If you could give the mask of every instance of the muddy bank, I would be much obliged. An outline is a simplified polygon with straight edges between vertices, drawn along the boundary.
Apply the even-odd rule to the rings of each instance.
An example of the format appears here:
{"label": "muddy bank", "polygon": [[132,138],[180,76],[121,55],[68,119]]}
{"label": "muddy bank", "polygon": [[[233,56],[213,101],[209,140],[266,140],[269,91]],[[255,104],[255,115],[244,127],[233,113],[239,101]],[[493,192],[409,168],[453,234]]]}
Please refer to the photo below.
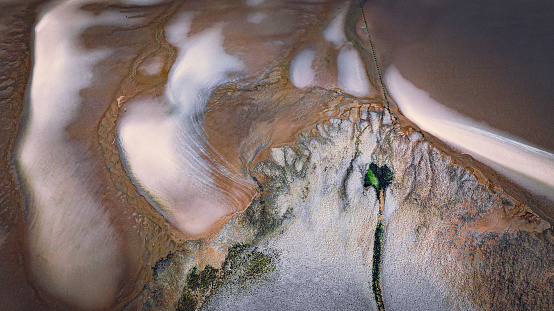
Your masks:
{"label": "muddy bank", "polygon": [[[399,72],[391,58],[402,51],[405,45],[387,46],[387,41],[396,42],[395,27],[380,26],[387,31],[386,35],[377,31],[380,21],[385,18],[381,15],[375,16],[376,11],[390,18],[402,18],[402,14],[409,14],[409,18],[404,16],[403,23],[420,22],[415,16],[422,16],[436,23],[440,23],[441,19],[435,20],[434,14],[463,14],[463,8],[456,8],[445,13],[446,6],[421,4],[419,10],[410,11],[408,7],[400,5],[381,6],[379,2],[360,2],[351,5],[345,31],[349,39],[359,48],[368,52],[362,54],[373,84],[381,89],[381,101],[387,104],[401,127],[412,128],[422,132],[437,147],[451,155],[468,168],[476,167],[483,172],[489,180],[507,190],[519,200],[532,207],[535,212],[552,222],[554,214],[552,192],[554,181],[548,174],[539,179],[537,175],[550,171],[554,161],[554,155],[546,148],[534,145],[536,141],[526,141],[514,131],[511,132],[502,127],[497,127],[493,119],[498,117],[495,106],[487,106],[486,124],[482,122],[471,113],[467,113],[451,105],[457,101],[446,103],[438,103],[436,93],[426,89],[417,89],[417,94],[412,93],[410,97],[405,96],[408,91],[389,84],[396,80],[390,77]],[[518,105],[524,113],[510,114],[510,124],[513,129],[527,129],[528,113],[537,113],[536,107],[529,109],[527,104]],[[462,85],[474,83],[479,76],[484,72],[483,68],[471,67],[472,77],[462,82],[457,81],[452,90],[448,85],[440,87],[440,92],[453,94],[462,89]],[[422,75],[428,72],[428,67],[441,66],[448,62],[455,63],[458,59],[453,57],[447,61],[430,60],[420,69],[409,68],[401,71],[410,77],[416,74]],[[438,40],[431,35],[421,37],[407,36],[409,42],[404,42],[409,47],[429,40],[440,49],[448,46],[448,41]],[[526,30],[542,38],[541,26],[528,19],[525,25],[532,24]],[[420,50],[420,54],[407,56],[406,61],[417,63],[420,56],[430,54]],[[463,108],[475,111],[472,105],[483,103],[468,96],[473,101],[471,104],[459,103]],[[496,18],[501,20],[505,19],[507,12],[513,12],[515,8],[507,6]],[[537,127],[531,131],[546,133],[552,129],[550,125],[541,128]],[[512,101],[502,102],[497,101],[497,105],[511,105]],[[417,31],[434,33],[423,26]],[[449,72],[454,78],[459,78],[455,69]],[[530,10],[535,10],[542,5],[534,3]],[[467,21],[462,19],[458,25],[461,29]],[[458,34],[454,29],[450,29],[450,37]],[[549,79],[537,82],[538,89],[542,90],[542,82]],[[465,140],[461,136],[471,136],[474,138]],[[446,79],[440,78],[436,83],[442,83]],[[465,49],[471,49],[474,45],[468,44]],[[520,36],[514,40],[528,40]],[[395,93],[391,94],[389,89],[395,89]],[[493,35],[485,32],[484,37]],[[542,41],[535,43],[542,47]],[[535,90],[525,91],[534,94]],[[530,62],[539,62],[536,58]],[[460,64],[465,65],[469,61],[465,61]],[[424,76],[428,81],[432,77]],[[455,138],[458,132],[463,134]],[[504,76],[500,74],[500,82]],[[543,121],[549,118],[543,116]],[[359,11],[363,7],[363,14]],[[500,151],[497,155],[494,150]],[[411,80],[409,84],[414,87]],[[517,115],[517,121],[513,118]]]}
{"label": "muddy bank", "polygon": [[0,263],[0,274],[3,278],[0,282],[0,300],[5,309],[27,309],[46,310],[46,307],[37,295],[33,284],[26,268],[25,256],[24,211],[23,196],[18,186],[12,158],[14,154],[16,136],[23,120],[26,88],[32,66],[31,62],[32,28],[36,19],[36,13],[40,5],[40,0],[26,3],[13,3],[3,6],[0,16],[0,47],[1,52],[0,63],[0,122],[2,126],[0,133],[0,180],[2,180],[0,191]]}

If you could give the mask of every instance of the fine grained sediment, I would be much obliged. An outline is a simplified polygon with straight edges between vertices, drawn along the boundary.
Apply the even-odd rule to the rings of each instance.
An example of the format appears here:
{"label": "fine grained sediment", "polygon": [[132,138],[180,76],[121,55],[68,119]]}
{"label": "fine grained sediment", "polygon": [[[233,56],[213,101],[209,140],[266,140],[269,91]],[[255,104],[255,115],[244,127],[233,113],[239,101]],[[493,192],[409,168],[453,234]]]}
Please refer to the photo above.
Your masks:
{"label": "fine grained sediment", "polygon": [[[237,283],[240,264],[221,274],[222,280],[206,285],[201,307],[208,310],[230,310],[337,309],[360,310],[377,309],[372,287],[375,228],[380,217],[385,227],[380,266],[381,292],[386,310],[426,309],[546,309],[554,303],[554,294],[549,290],[554,284],[553,234],[549,224],[537,216],[528,208],[499,190],[494,192],[482,184],[475,175],[429,144],[417,133],[407,136],[383,121],[384,111],[362,111],[360,120],[333,119],[319,126],[319,135],[301,137],[294,146],[284,146],[272,149],[271,159],[258,164],[254,174],[259,183],[260,194],[245,213],[236,216],[213,241],[223,241],[222,247],[232,245],[225,237],[235,231],[251,231],[251,237],[240,243],[246,243],[257,252],[271,256],[271,268],[253,278]],[[364,177],[370,163],[389,167],[393,174],[392,182],[385,192],[382,216],[379,215],[379,201],[373,188],[364,188]],[[242,264],[252,265],[245,254]]]}
{"label": "fine grained sediment", "polygon": [[35,11],[40,1],[28,1],[24,3],[20,1],[11,3],[2,7],[0,14],[0,149],[0,294],[0,308],[7,310],[45,310],[37,297],[33,295],[35,289],[28,283],[28,276],[21,258],[22,245],[25,238],[23,229],[25,216],[24,211],[23,196],[19,190],[16,176],[12,164],[12,158],[16,143],[16,137],[22,123],[22,117],[24,110],[26,85],[29,79],[29,74],[32,63],[31,48],[32,27],[35,22]]}
{"label": "fine grained sediment", "polygon": [[554,267],[552,244],[552,231],[549,224],[535,215],[531,210],[503,193],[493,192],[477,181],[474,175],[452,162],[451,158],[424,142],[412,142],[395,131],[388,131],[373,156],[379,162],[389,162],[398,179],[391,186],[390,197],[397,202],[397,208],[387,221],[387,230],[383,263],[382,262],[384,303],[394,309],[418,308],[433,309],[449,308],[504,309],[547,309],[554,301],[553,292],[544,289],[553,287],[554,281],[551,271]]}

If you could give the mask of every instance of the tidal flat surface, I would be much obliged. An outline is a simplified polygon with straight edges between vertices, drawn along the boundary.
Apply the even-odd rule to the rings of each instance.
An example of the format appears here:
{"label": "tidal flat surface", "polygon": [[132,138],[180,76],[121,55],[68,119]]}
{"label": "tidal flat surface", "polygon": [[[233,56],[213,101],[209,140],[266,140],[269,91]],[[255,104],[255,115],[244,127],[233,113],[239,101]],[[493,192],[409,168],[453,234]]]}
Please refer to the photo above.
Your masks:
{"label": "tidal flat surface", "polygon": [[539,0],[525,1],[412,1],[366,1],[364,6],[369,25],[369,29],[376,46],[382,53],[385,66],[393,65],[403,76],[417,87],[429,93],[434,100],[472,119],[515,137],[551,153],[554,149],[554,132],[552,107],[554,71],[554,59],[551,52],[554,47],[554,4],[550,1]]}
{"label": "tidal flat surface", "polygon": [[430,309],[546,309],[553,304],[553,275],[554,163],[550,106],[552,77],[551,34],[549,24],[548,3],[536,1],[524,5],[466,2],[300,1],[195,1],[133,0],[111,1],[68,0],[64,1],[7,1],[0,4],[1,67],[0,72],[1,119],[0,264],[0,308],[47,310],[135,310],[324,309],[336,306],[348,310],[425,308]]}

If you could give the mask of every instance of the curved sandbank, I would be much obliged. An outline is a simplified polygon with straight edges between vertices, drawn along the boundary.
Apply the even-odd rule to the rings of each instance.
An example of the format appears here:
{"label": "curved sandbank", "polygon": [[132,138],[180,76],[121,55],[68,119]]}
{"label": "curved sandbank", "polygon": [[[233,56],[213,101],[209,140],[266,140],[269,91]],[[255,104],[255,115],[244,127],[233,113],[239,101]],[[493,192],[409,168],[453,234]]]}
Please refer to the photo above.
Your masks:
{"label": "curved sandbank", "polygon": [[79,36],[85,29],[96,25],[130,23],[119,14],[105,13],[98,16],[79,10],[84,1],[67,1],[45,9],[35,28],[34,65],[31,80],[29,122],[17,156],[23,178],[28,187],[30,208],[27,226],[27,238],[31,271],[41,288],[71,304],[84,309],[97,309],[112,304],[122,275],[123,260],[119,252],[120,247],[115,228],[111,226],[109,216],[97,194],[100,190],[88,182],[93,171],[86,145],[71,140],[66,127],[78,116],[81,104],[80,92],[92,83],[92,67],[112,53],[108,49],[87,51],[80,46]]}
{"label": "curved sandbank", "polygon": [[[128,109],[119,126],[119,140],[129,172],[137,182],[150,196],[170,222],[190,237],[198,237],[203,235],[218,222],[226,216],[242,209],[242,203],[236,201],[249,196],[248,181],[235,177],[226,167],[223,159],[217,155],[205,141],[202,124],[206,104],[214,89],[228,80],[229,73],[240,71],[244,65],[239,59],[226,53],[222,47],[223,39],[221,26],[216,26],[193,36],[188,36],[191,22],[194,15],[183,13],[167,27],[167,40],[179,48],[179,54],[170,72],[165,97],[141,102],[130,101]],[[225,193],[217,186],[218,179],[234,185],[232,192]]]}
{"label": "curved sandbank", "polygon": [[373,42],[378,52],[384,72],[390,63],[418,88],[430,93],[435,100],[467,117],[530,143],[550,152],[554,152],[554,115],[552,109],[554,70],[554,59],[552,55],[553,37],[553,20],[554,2],[546,0],[508,1],[493,0],[489,1],[470,0],[466,1],[419,1],[408,4],[397,0],[365,0],[364,10]]}
{"label": "curved sandbank", "polygon": [[385,75],[385,82],[392,96],[405,116],[411,120],[424,130],[441,139],[458,149],[473,156],[494,168],[533,193],[546,197],[554,203],[554,154],[548,152],[535,147],[530,144],[522,142],[511,136],[459,114],[434,100],[428,93],[415,87],[412,83],[405,79],[395,67],[390,67]]}

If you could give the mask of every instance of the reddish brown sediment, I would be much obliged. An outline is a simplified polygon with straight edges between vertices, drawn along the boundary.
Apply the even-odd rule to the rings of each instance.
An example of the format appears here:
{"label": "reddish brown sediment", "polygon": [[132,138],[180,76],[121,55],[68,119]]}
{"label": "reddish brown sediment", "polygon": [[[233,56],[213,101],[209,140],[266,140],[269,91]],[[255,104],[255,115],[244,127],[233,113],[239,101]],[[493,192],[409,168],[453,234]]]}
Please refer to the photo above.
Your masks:
{"label": "reddish brown sediment", "polygon": [[[81,92],[81,106],[79,116],[67,128],[72,143],[85,145],[92,166],[90,183],[110,217],[111,225],[117,229],[117,239],[125,264],[117,298],[109,308],[121,309],[133,300],[127,307],[139,304],[137,297],[148,294],[151,289],[143,290],[152,278],[152,266],[170,252],[186,254],[185,241],[202,237],[198,265],[209,264],[216,267],[224,260],[225,254],[208,244],[234,214],[246,210],[256,193],[256,184],[251,181],[247,186],[234,184],[214,173],[216,188],[228,194],[237,209],[218,221],[207,231],[197,236],[187,236],[167,222],[143,196],[126,172],[116,141],[117,120],[124,114],[128,100],[163,96],[168,74],[177,54],[176,48],[163,40],[164,26],[178,10],[198,8],[202,12],[205,2],[174,2],[147,8],[126,6],[148,17],[149,22],[134,28],[106,26],[88,28],[81,36],[83,46],[90,50],[105,47],[118,49],[113,56],[94,67],[94,84]],[[207,142],[215,150],[202,159],[213,165],[223,162],[230,174],[248,181],[256,164],[269,158],[271,148],[295,143],[302,132],[317,135],[316,127],[334,117],[360,119],[360,109],[383,111],[383,98],[376,96],[358,100],[337,90],[324,89],[336,84],[336,49],[316,42],[329,16],[330,3],[307,10],[312,13],[307,20],[295,25],[309,30],[291,28],[291,32],[273,36],[277,40],[284,40],[283,48],[249,49],[244,46],[262,45],[264,39],[236,30],[232,22],[224,28],[225,46],[230,54],[242,54],[251,77],[230,83],[216,89],[207,106],[204,124]],[[0,15],[10,25],[9,32],[0,32],[7,57],[2,57],[1,76],[9,79],[0,92],[4,104],[0,109],[3,126],[0,133],[2,187],[0,191],[0,228],[9,228],[0,234],[0,276],[8,275],[0,283],[0,300],[8,302],[9,309],[71,308],[39,288],[35,293],[32,277],[28,276],[25,268],[23,198],[14,177],[12,167],[14,142],[22,118],[25,88],[31,68],[30,43],[37,4],[16,6]],[[452,158],[452,164],[463,166],[490,190],[512,196],[513,205],[504,205],[472,222],[451,224],[457,230],[483,232],[542,232],[546,227],[526,205],[539,215],[554,219],[554,213],[547,202],[535,197],[471,157],[459,153],[425,132],[425,140]],[[297,51],[309,46],[326,56],[315,60],[316,79],[321,86],[303,90],[293,87],[288,78],[288,65]],[[232,21],[239,7],[220,4],[220,8],[200,13],[195,19],[191,33],[198,33],[216,24],[224,17]],[[396,118],[395,129],[405,136],[420,130],[402,115],[392,100],[391,112]],[[85,5],[87,9],[98,13],[107,10],[120,10],[119,5]],[[374,72],[372,59],[364,58],[370,73]],[[144,69],[152,63],[159,67],[159,71]],[[367,48],[362,37],[358,47]],[[473,205],[468,201],[468,214]],[[279,11],[284,7],[278,6],[273,9]],[[257,58],[251,54],[264,54]],[[260,9],[248,8],[253,12]],[[265,186],[263,178],[258,179]]]}
{"label": "reddish brown sediment", "polygon": [[[521,138],[546,150],[554,150],[554,142],[551,138],[554,133],[552,114],[544,113],[549,110],[552,92],[546,85],[553,77],[544,74],[553,66],[550,60],[538,57],[545,49],[544,15],[534,16],[533,11],[542,6],[553,7],[547,1],[537,2],[525,7],[526,13],[516,14],[523,4],[514,3],[504,6],[477,4],[482,15],[468,14],[475,11],[471,4],[443,5],[416,3],[410,6],[397,6],[394,2],[387,6],[381,1],[366,1],[364,7],[374,44],[381,52],[383,67],[394,64],[406,78],[419,88],[427,91],[439,102],[479,122],[485,122],[495,128]],[[520,27],[511,27],[519,22]],[[518,121],[513,121],[517,115]]]}
{"label": "reddish brown sediment", "polygon": [[[182,11],[196,12],[188,36],[193,36],[219,24],[223,27],[224,46],[227,53],[233,55],[237,55],[246,66],[248,74],[256,76],[274,66],[277,60],[291,53],[300,46],[310,43],[315,38],[321,37],[321,31],[328,19],[333,3],[327,2],[305,4],[299,3],[290,3],[277,1],[267,2],[258,7],[245,7],[241,1],[225,2],[212,0],[199,2],[195,1],[183,3]],[[266,16],[263,23],[255,24],[247,22],[247,14],[263,11]]]}
{"label": "reddish brown sediment", "polygon": [[[251,136],[243,142],[246,137],[236,123],[228,118],[240,106],[231,103],[225,98],[219,103],[213,98],[225,93],[243,92],[247,87],[243,80],[232,85],[237,89],[226,86],[218,90],[208,105],[204,126],[208,142],[207,153],[200,155],[204,161],[214,167],[222,166],[241,183],[220,174],[219,170],[212,174],[217,190],[227,194],[227,198],[235,208],[226,218],[247,208],[254,196],[255,184],[246,173],[253,160],[247,158],[257,153],[258,147],[271,140],[273,146],[293,141],[302,128],[309,130],[315,126],[315,121],[308,121],[314,117],[307,117],[313,111],[303,111],[308,105],[310,98],[318,98],[314,93],[304,98],[306,105],[297,106],[297,102],[303,92],[288,84],[287,88],[279,90],[282,101],[287,102],[279,108],[275,104],[275,96],[271,99],[264,99],[258,94],[258,103],[265,102],[254,109],[279,109],[283,111],[267,112],[265,116],[250,116],[246,118],[256,118],[255,130],[263,135]],[[244,9],[238,3],[232,4],[227,3],[216,6],[209,10],[195,2],[183,4],[179,11],[195,12],[189,36],[198,34],[211,27],[224,23],[223,32],[225,51],[234,55],[238,55],[247,67],[246,74],[254,74],[248,81],[257,80],[256,76],[268,68],[274,68],[266,79],[280,79],[288,82],[288,71],[282,67],[286,67],[297,50],[321,36],[321,30],[326,24],[327,15],[326,10],[331,4],[306,5],[296,12],[286,4],[278,4],[258,10],[270,11],[268,19],[278,19],[272,23],[281,22],[283,8],[299,18],[274,34],[267,34],[257,26],[253,26],[251,35],[242,31],[246,20]],[[279,39],[285,40],[282,48],[266,50],[266,46]],[[220,229],[214,229],[188,238],[207,237]],[[334,81],[320,71],[318,73],[324,83],[328,84]],[[238,154],[238,144],[250,145],[242,154]],[[229,144],[234,144],[235,151],[230,155],[226,150]],[[221,105],[222,109],[233,110],[219,113],[216,105]],[[325,111],[321,115],[327,118],[333,114]],[[325,106],[311,106],[314,111]],[[268,148],[261,150],[261,157],[267,152]],[[271,122],[273,127],[266,127],[265,122]],[[288,119],[295,120],[292,128]],[[327,51],[324,44],[318,49]],[[231,132],[227,124],[234,127]],[[274,65],[281,64],[277,70]],[[274,107],[265,108],[266,104]],[[232,101],[243,100],[239,98]]]}
{"label": "reddish brown sediment", "polygon": [[[268,159],[271,148],[283,145],[293,145],[298,138],[300,133],[311,133],[319,123],[330,118],[348,114],[350,109],[359,109],[362,105],[356,99],[336,91],[319,88],[314,88],[306,91],[300,90],[293,86],[288,79],[288,72],[279,66],[258,82],[254,82],[245,86],[230,85],[216,90],[209,103],[204,125],[209,143],[234,167],[247,172],[259,162]],[[375,108],[380,104],[374,103]]]}
{"label": "reddish brown sediment", "polygon": [[[24,200],[16,175],[13,159],[15,152],[16,137],[24,121],[23,117],[25,104],[25,95],[32,65],[31,54],[32,29],[36,20],[36,12],[45,1],[21,1],[3,5],[0,14],[0,99],[1,103],[0,108],[0,162],[0,222],[0,300],[4,309],[9,310],[44,310],[49,309],[62,310],[68,307],[54,297],[39,295],[28,271],[25,231],[25,209]],[[52,302],[47,307],[46,302]]]}
{"label": "reddish brown sediment", "polygon": [[[204,126],[209,143],[237,170],[248,172],[255,164],[268,158],[271,147],[289,144],[293,145],[300,133],[311,133],[319,122],[341,115],[346,107],[356,106],[356,100],[333,89],[337,83],[336,56],[340,47],[335,47],[327,43],[322,43],[322,32],[330,19],[329,12],[333,4],[324,4],[302,7],[310,13],[304,13],[300,19],[285,23],[283,33],[274,38],[285,40],[284,48],[274,50],[268,53],[264,49],[260,50],[255,37],[264,31],[253,25],[251,35],[238,31],[233,31],[232,25],[224,29],[226,51],[243,55],[250,72],[256,73],[267,67],[272,69],[259,78],[254,77],[221,87],[214,93],[208,104]],[[312,66],[315,72],[318,87],[305,90],[298,89],[290,83],[288,67],[297,52],[305,48],[313,48],[317,55]],[[220,16],[212,16],[213,22],[202,21],[201,27],[193,24],[192,33],[199,32],[220,20]],[[269,8],[271,10],[290,9],[284,3]],[[375,102],[378,97],[367,97],[364,101]],[[279,12],[276,16],[280,17],[283,12]],[[282,15],[289,20],[290,16]],[[265,40],[262,35],[261,44]]]}
{"label": "reddish brown sediment", "polygon": [[[99,163],[103,163],[103,180],[111,186],[113,192],[117,192],[120,202],[109,204],[113,221],[119,228],[126,228],[122,238],[127,249],[122,250],[126,257],[129,267],[127,272],[130,277],[122,287],[125,293],[118,299],[116,309],[120,309],[132,299],[134,301],[144,290],[144,285],[151,280],[153,271],[151,267],[159,260],[171,252],[183,252],[182,243],[187,238],[165,220],[138,190],[136,185],[132,182],[123,165],[116,142],[117,117],[125,113],[125,102],[132,98],[159,96],[163,94],[170,67],[176,56],[175,48],[163,41],[163,28],[179,6],[174,2],[153,16],[153,21],[141,28],[130,31],[130,41],[136,41],[139,37],[139,42],[116,41],[122,45],[128,44],[127,49],[135,49],[135,53],[129,52],[132,58],[127,60],[120,73],[112,83],[112,89],[105,101],[107,103],[98,122],[93,136],[99,143],[99,151],[102,157]],[[161,60],[160,72],[156,74],[146,74],[137,68],[151,57],[155,57]],[[110,69],[110,74],[114,73],[113,68],[115,60],[111,58],[99,66]],[[137,231],[127,230],[138,222]],[[145,36],[137,36],[137,31],[143,32]],[[126,29],[117,29],[124,33]],[[126,215],[120,210],[127,210]],[[135,217],[129,217],[130,213]]]}
{"label": "reddish brown sediment", "polygon": [[[152,276],[151,267],[164,255],[178,248],[175,236],[168,233],[168,226],[153,208],[141,201],[136,189],[120,166],[109,167],[110,163],[104,163],[104,157],[117,151],[114,143],[115,127],[112,127],[111,135],[103,131],[107,125],[107,113],[111,112],[114,105],[122,112],[123,100],[117,100],[122,93],[130,98],[136,94],[160,91],[164,82],[164,77],[150,77],[148,85],[140,85],[147,80],[143,75],[136,79],[129,79],[129,73],[137,77],[136,68],[144,59],[160,50],[165,53],[166,58],[171,57],[172,50],[167,47],[164,50],[156,40],[156,34],[164,24],[159,21],[169,14],[164,10],[141,10],[151,20],[142,26],[131,29],[106,26],[89,28],[81,35],[85,48],[92,50],[107,46],[117,50],[116,56],[109,58],[95,66],[95,83],[90,87],[81,91],[81,114],[67,127],[74,140],[88,143],[91,156],[91,162],[95,169],[95,173],[91,175],[89,183],[100,186],[101,192],[101,204],[109,214],[112,225],[118,229],[118,240],[125,265],[118,297],[115,299],[113,307],[119,309],[139,293],[143,286]],[[128,86],[128,81],[132,81],[132,86]]]}
{"label": "reddish brown sediment", "polygon": [[[112,41],[110,46],[117,46],[124,56],[111,58],[96,66],[94,73],[96,83],[91,87],[81,91],[82,104],[77,119],[66,128],[70,136],[69,144],[78,144],[85,147],[91,166],[89,185],[98,193],[98,199],[109,214],[112,226],[118,228],[117,240],[120,253],[124,257],[123,277],[119,285],[117,296],[110,307],[120,309],[132,298],[142,291],[143,286],[152,276],[151,266],[169,252],[178,249],[178,232],[174,230],[172,235],[166,222],[144,199],[137,191],[121,165],[112,168],[104,165],[104,157],[108,165],[116,165],[108,161],[121,162],[116,158],[117,148],[113,142],[115,138],[115,122],[117,115],[112,112],[121,108],[121,100],[116,100],[119,91],[131,95],[141,92],[152,92],[163,87],[166,77],[155,78],[140,76],[135,82],[139,87],[125,85],[128,72],[144,58],[157,51],[160,43],[153,40],[159,32],[163,32],[163,25],[160,21],[167,20],[169,16],[155,12],[150,15],[157,19],[149,25],[159,24],[157,28],[146,25],[135,29],[107,28],[99,27],[88,29],[82,36],[83,45],[90,50],[101,47],[107,42]],[[41,288],[37,288],[38,295],[31,290],[26,294],[19,293],[5,299],[8,303],[34,304],[38,307],[47,305],[49,309],[61,309],[65,310],[73,308],[49,294]],[[7,108],[22,110],[24,89],[26,80],[18,76],[17,82],[22,85],[15,95],[20,97],[19,102]],[[9,295],[12,290],[24,291],[29,285],[24,284],[15,286],[7,282],[1,282],[0,286],[10,286],[10,290],[6,289],[2,294]],[[18,251],[13,253],[20,265],[24,262],[28,264],[26,252],[22,250],[20,243]],[[23,68],[27,75],[30,71],[29,62],[22,59],[19,65]],[[13,269],[8,275],[16,282],[21,269]],[[164,52],[169,55],[166,66],[171,62],[172,49],[166,43]],[[12,138],[8,140],[10,150],[13,146],[13,138],[17,132],[17,125],[11,129]],[[27,26],[25,35],[31,36],[33,20]],[[34,15],[34,7],[29,7],[27,13],[31,19]],[[109,117],[113,117],[110,131],[105,131],[109,121]],[[21,121],[21,114],[15,116],[14,125]],[[2,262],[7,267],[11,265],[11,260],[6,259]],[[24,51],[13,51],[14,55],[26,55]],[[12,208],[22,213],[23,205]],[[29,277],[25,282],[33,284],[33,277]],[[5,255],[9,248],[4,248],[0,254]],[[12,219],[7,219],[12,225],[18,222]],[[2,191],[16,188],[5,186]],[[126,35],[127,40],[122,40],[121,34]],[[168,68],[161,72],[167,76]],[[23,230],[21,226],[20,233],[23,241]],[[14,71],[18,75],[22,74]]]}
{"label": "reddish brown sediment", "polygon": [[[394,123],[397,128],[403,130],[410,128],[414,131],[424,134],[426,140],[432,143],[435,147],[448,154],[460,165],[471,171],[475,171],[475,176],[487,184],[488,188],[492,190],[499,186],[508,194],[529,207],[541,217],[554,225],[554,204],[546,198],[533,194],[508,178],[501,175],[486,165],[469,155],[461,153],[429,133],[420,129],[417,125],[403,115],[392,97],[387,92],[387,100],[389,104],[389,110],[395,119]],[[346,35],[358,49],[370,51],[366,53],[361,53],[373,85],[381,91],[380,101],[384,103],[383,89],[378,78],[379,77],[371,51],[368,34],[365,28],[365,23],[361,15],[359,4],[353,1],[349,14],[352,20],[347,22]],[[365,1],[364,10],[372,40],[375,54],[381,70],[391,62],[389,47],[384,44],[379,44],[379,37],[375,35],[371,20],[374,16],[369,11],[370,3]],[[513,126],[513,113],[508,120]],[[472,105],[467,105],[464,109],[473,110]],[[475,100],[472,104],[479,105]],[[445,79],[439,79],[440,84]],[[449,107],[456,109],[458,107]],[[471,114],[466,114],[471,117]]]}
{"label": "reddish brown sediment", "polygon": [[[344,113],[346,107],[354,107],[358,109],[363,106],[352,99],[336,94],[334,99],[328,99],[330,91],[315,89],[307,94],[291,86],[287,78],[282,76],[282,70],[277,68],[270,75],[274,80],[267,78],[262,82],[239,91],[230,87],[220,88],[214,94],[209,104],[205,126],[208,139],[211,145],[233,165],[239,166],[246,170],[260,161],[268,159],[270,148],[288,144],[293,145],[301,132],[310,133],[318,124],[332,117],[347,116],[354,119],[356,114]],[[430,141],[434,147],[451,156],[455,163],[464,167],[492,191],[501,189],[519,201],[525,203],[542,217],[546,215],[541,212],[548,209],[548,202],[531,203],[537,200],[524,189],[498,174],[493,170],[469,156],[460,153],[428,133],[424,133],[424,140]],[[391,112],[397,116],[398,123],[394,125],[397,130],[407,135],[420,130],[410,121],[401,115],[392,101]],[[302,105],[301,97],[313,95],[312,105]],[[383,109],[383,104],[373,103],[371,107],[375,109]],[[269,99],[266,95],[256,95],[261,94],[273,94]],[[301,108],[292,109],[300,104]],[[257,104],[263,101],[263,105]],[[220,120],[226,120],[223,124]]]}

